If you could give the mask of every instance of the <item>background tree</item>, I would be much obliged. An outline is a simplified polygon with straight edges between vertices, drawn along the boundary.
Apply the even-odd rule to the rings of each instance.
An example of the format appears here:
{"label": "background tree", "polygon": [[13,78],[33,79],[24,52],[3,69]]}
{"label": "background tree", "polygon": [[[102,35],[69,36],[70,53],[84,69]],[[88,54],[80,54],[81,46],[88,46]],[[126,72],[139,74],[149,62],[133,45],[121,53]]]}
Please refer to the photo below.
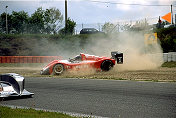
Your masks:
{"label": "background tree", "polygon": [[136,32],[141,31],[145,33],[146,31],[150,31],[150,29],[154,26],[149,25],[148,21],[146,19],[141,21],[136,21],[136,23],[128,28],[130,29],[128,30],[133,31],[138,31]]}
{"label": "background tree", "polygon": [[176,27],[170,27],[168,28],[164,28],[156,29],[155,32],[157,33],[159,40],[160,38],[161,47],[163,48],[163,52],[167,52],[165,53],[170,52],[176,52]]}
{"label": "background tree", "polygon": [[[15,31],[15,33],[22,33],[39,34],[44,34],[42,33],[49,34],[54,34],[58,32],[61,27],[63,19],[63,17],[59,9],[53,8],[48,9],[44,10],[40,6],[30,17],[27,12],[22,11],[18,12],[13,11],[12,14],[7,14],[8,23],[8,27],[9,33],[13,33],[10,31]],[[0,15],[0,29],[1,33],[7,32],[6,31],[6,14],[5,12],[1,14]],[[68,25],[69,29],[71,28],[69,27],[73,25],[72,22],[70,23],[71,20],[69,19],[68,21],[70,25]]]}
{"label": "background tree", "polygon": [[35,33],[37,34],[38,33],[43,33],[44,31],[44,21],[45,23],[44,18],[44,9],[43,11],[42,7],[39,8],[33,13],[29,19],[29,27],[28,32],[36,34]]}
{"label": "background tree", "polygon": [[[6,33],[6,13],[5,12],[1,14],[0,17],[0,23],[1,31],[4,33]],[[8,32],[13,29],[12,24],[12,15],[8,14],[7,13],[8,25]]]}
{"label": "background tree", "polygon": [[29,19],[28,13],[23,11],[17,12],[13,11],[12,14],[12,26],[14,30],[16,30],[17,33],[22,33],[27,32],[28,19]]}
{"label": "background tree", "polygon": [[73,35],[74,33],[74,29],[76,25],[76,22],[75,22],[69,18],[68,18],[67,22],[66,27],[65,27],[62,29],[60,31],[61,34]]}
{"label": "background tree", "polygon": [[131,29],[131,25],[129,24],[125,24],[121,26],[121,30],[125,31],[129,31]]}
{"label": "background tree", "polygon": [[46,11],[44,13],[44,24],[45,32],[49,34],[51,33],[54,34],[61,28],[61,24],[63,20],[63,16],[59,10],[60,9],[53,8],[49,8],[51,9],[46,9]]}
{"label": "background tree", "polygon": [[109,22],[105,23],[102,27],[102,31],[108,34],[110,33],[117,32],[117,26],[112,23]]}

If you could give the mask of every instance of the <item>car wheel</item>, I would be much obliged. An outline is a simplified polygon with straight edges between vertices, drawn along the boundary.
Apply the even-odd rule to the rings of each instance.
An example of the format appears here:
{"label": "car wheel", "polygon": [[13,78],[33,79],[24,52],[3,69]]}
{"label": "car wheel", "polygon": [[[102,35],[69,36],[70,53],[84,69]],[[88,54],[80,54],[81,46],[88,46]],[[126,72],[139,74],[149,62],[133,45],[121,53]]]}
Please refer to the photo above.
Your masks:
{"label": "car wheel", "polygon": [[63,64],[56,64],[53,69],[53,74],[55,75],[59,75],[63,73],[64,72],[64,68]]}
{"label": "car wheel", "polygon": [[102,71],[108,71],[113,68],[113,65],[112,61],[108,60],[106,60],[102,62],[101,67]]}

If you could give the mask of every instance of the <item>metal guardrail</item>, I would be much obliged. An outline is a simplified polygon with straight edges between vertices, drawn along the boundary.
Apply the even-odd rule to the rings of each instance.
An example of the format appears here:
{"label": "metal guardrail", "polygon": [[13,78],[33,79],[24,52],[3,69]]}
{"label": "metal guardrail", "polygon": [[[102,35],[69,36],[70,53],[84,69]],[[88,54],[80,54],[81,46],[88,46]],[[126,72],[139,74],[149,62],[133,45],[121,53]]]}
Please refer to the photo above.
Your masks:
{"label": "metal guardrail", "polygon": [[0,56],[0,63],[47,63],[52,61],[55,60],[61,59],[61,57],[59,56]]}

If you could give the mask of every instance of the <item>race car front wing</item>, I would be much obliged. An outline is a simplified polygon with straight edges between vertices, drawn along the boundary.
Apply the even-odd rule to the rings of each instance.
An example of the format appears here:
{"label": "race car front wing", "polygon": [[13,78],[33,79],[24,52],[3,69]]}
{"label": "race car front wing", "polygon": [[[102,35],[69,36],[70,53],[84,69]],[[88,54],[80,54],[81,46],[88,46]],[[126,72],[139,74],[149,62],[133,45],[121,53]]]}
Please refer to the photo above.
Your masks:
{"label": "race car front wing", "polygon": [[24,89],[25,80],[24,77],[21,76],[21,75],[14,73],[6,73],[8,74],[4,74],[0,75],[0,98],[14,97],[21,96],[28,96],[33,97],[31,96],[35,94],[33,93],[32,93]]}

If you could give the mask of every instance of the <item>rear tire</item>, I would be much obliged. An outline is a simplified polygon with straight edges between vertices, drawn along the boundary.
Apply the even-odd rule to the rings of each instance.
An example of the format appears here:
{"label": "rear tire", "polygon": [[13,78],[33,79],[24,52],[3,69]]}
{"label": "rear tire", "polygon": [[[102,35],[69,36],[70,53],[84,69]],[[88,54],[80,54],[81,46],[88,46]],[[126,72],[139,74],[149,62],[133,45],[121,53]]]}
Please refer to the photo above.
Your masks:
{"label": "rear tire", "polygon": [[56,64],[53,69],[53,74],[55,75],[59,75],[63,73],[64,71],[64,65],[62,64]]}
{"label": "rear tire", "polygon": [[112,62],[113,61],[107,60],[106,60],[102,62],[101,67],[102,71],[108,71],[112,69],[114,65]]}

